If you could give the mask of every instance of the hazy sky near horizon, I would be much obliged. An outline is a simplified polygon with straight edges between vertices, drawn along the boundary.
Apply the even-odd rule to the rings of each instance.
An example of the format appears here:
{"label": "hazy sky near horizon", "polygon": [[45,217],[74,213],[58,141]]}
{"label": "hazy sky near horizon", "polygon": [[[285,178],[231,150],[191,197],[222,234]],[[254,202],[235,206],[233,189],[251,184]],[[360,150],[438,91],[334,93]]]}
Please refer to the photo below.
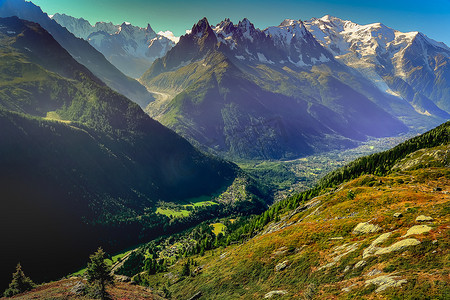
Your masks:
{"label": "hazy sky near horizon", "polygon": [[78,18],[82,17],[92,23],[99,21],[110,21],[117,25],[125,21],[137,26],[145,27],[148,22],[156,32],[169,30],[178,36],[182,34],[201,18],[207,17],[210,23],[215,25],[225,18],[230,18],[234,23],[246,17],[257,27],[263,29],[269,26],[279,25],[285,18],[306,20],[315,17],[319,18],[327,14],[362,24],[380,22],[395,29],[406,32],[411,31],[421,31],[431,38],[445,43],[450,47],[450,0],[433,0],[429,1],[403,0],[290,0],[283,1],[263,0],[192,0],[186,1],[178,0],[36,0],[30,0],[49,14],[64,13]]}

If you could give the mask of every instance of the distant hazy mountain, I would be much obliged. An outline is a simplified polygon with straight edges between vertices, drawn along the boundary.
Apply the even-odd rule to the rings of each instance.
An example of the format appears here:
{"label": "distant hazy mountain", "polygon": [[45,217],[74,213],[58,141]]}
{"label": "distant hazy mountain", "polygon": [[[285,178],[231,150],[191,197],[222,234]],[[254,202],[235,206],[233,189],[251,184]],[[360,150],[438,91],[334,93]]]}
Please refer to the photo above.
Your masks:
{"label": "distant hazy mountain", "polygon": [[0,250],[0,287],[4,287],[11,274],[9,270],[19,261],[26,265],[32,277],[38,281],[51,279],[66,274],[84,263],[89,254],[100,244],[116,250],[138,242],[140,238],[164,234],[163,225],[169,225],[168,217],[154,214],[157,201],[179,202],[189,198],[212,194],[229,186],[237,174],[237,167],[230,163],[204,155],[194,148],[184,139],[152,119],[136,104],[109,88],[84,66],[80,64],[46,31],[36,23],[10,17],[0,19],[0,173],[0,235],[5,241]]}
{"label": "distant hazy mountain", "polygon": [[134,78],[140,77],[151,65],[154,60],[163,56],[173,47],[178,40],[171,32],[167,32],[155,33],[149,23],[146,28],[137,27],[125,22],[120,25],[115,25],[111,23],[98,22],[93,26],[86,20],[82,18],[76,18],[62,14],[54,14],[51,18],[70,31],[76,36],[86,40],[99,51],[114,65],[125,74]]}
{"label": "distant hazy mountain", "polygon": [[50,18],[37,6],[30,2],[22,0],[3,0],[0,6],[0,17],[18,16],[20,18],[38,23],[50,33],[77,61],[85,66],[94,74],[110,87],[120,93],[144,107],[154,99],[140,83],[133,79],[126,76],[115,67],[100,53],[87,42],[74,36],[74,35]]}
{"label": "distant hazy mountain", "polygon": [[305,25],[320,43],[329,50],[338,61],[356,70],[367,79],[371,81],[381,90],[407,100],[421,114],[438,116],[445,119],[450,119],[450,48],[429,38],[420,32],[412,32],[404,33],[388,27],[380,23],[361,25],[327,15],[323,18],[306,21]]}
{"label": "distant hazy mountain", "polygon": [[301,21],[285,20],[280,25],[262,30],[257,29],[246,18],[235,25],[228,19],[212,27],[204,18],[194,25],[190,33],[181,37],[177,45],[162,58],[156,60],[150,69],[139,80],[151,90],[162,94],[161,99],[150,104],[147,108],[149,114],[206,150],[237,158],[288,158],[352,145],[354,140],[364,140],[368,137],[378,137],[394,135],[408,130],[404,123],[411,127],[424,129],[444,121],[446,115],[441,113],[425,115],[417,112],[409,101],[381,90],[372,82],[353,69],[340,62],[329,49],[320,43]]}

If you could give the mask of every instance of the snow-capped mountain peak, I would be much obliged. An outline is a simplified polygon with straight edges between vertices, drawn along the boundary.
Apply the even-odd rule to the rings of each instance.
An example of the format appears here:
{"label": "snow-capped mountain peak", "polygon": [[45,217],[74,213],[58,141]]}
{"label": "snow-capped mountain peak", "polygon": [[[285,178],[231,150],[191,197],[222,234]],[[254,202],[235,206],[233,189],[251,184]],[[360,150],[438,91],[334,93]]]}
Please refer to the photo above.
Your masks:
{"label": "snow-capped mountain peak", "polygon": [[419,36],[427,43],[440,51],[445,51],[444,53],[448,54],[450,51],[450,47],[441,42],[438,42],[428,37],[424,34],[419,32],[416,32],[416,37]]}
{"label": "snow-capped mountain peak", "polygon": [[304,38],[308,33],[306,28],[301,20],[296,20],[286,19],[278,26],[270,27],[265,30],[265,33],[273,39],[278,43],[281,43],[289,47],[293,38]]}
{"label": "snow-capped mountain peak", "polygon": [[270,27],[264,30],[257,29],[246,17],[237,24],[233,24],[228,18],[224,20],[212,28],[217,38],[218,43],[222,44],[232,52],[232,56],[240,61],[245,61],[268,64],[272,65],[277,63],[282,65],[289,64],[298,67],[312,66],[317,63],[323,63],[332,60],[331,54],[320,45],[308,31],[301,20],[294,20],[286,19],[278,26]]}
{"label": "snow-capped mountain peak", "polygon": [[223,33],[224,35],[228,35],[229,34],[233,31],[234,27],[234,25],[232,21],[231,22],[229,18],[226,18],[214,27],[214,32],[215,30],[216,34]]}
{"label": "snow-capped mountain peak", "polygon": [[[439,85],[446,85],[446,80],[442,74],[450,61],[450,48],[444,44],[434,41],[422,33],[416,31],[410,32],[400,32],[381,23],[375,23],[363,25],[327,15],[319,19],[314,18],[304,22],[306,27],[320,43],[324,47],[328,49],[334,56],[336,60],[358,72],[382,91],[408,100],[418,112],[427,114],[431,111],[437,115],[446,115],[439,109],[450,106],[441,98],[441,92],[432,92]],[[435,103],[440,104],[440,108]]]}
{"label": "snow-capped mountain peak", "polygon": [[265,36],[260,30],[255,28],[253,24],[246,18],[238,22],[238,24],[234,24],[227,18],[212,28],[217,38],[218,42],[228,46],[232,50],[237,48],[238,46],[243,49],[247,49],[249,45],[261,38],[261,35]]}

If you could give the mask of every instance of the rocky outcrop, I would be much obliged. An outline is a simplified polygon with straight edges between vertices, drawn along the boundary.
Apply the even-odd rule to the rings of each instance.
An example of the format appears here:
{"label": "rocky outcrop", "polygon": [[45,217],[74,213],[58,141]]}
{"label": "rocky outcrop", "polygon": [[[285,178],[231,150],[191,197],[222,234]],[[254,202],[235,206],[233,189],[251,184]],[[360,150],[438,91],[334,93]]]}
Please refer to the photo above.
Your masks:
{"label": "rocky outcrop", "polygon": [[363,260],[359,261],[359,262],[355,264],[354,269],[357,269],[362,267],[366,265],[366,261],[364,260]]}
{"label": "rocky outcrop", "polygon": [[86,284],[81,281],[79,281],[71,288],[70,292],[76,295],[81,295],[85,293],[86,291]]}
{"label": "rocky outcrop", "polygon": [[365,281],[366,286],[371,284],[375,284],[379,287],[374,291],[377,293],[381,292],[391,287],[399,287],[403,284],[407,282],[407,280],[403,279],[399,279],[398,280],[399,276],[394,276],[392,274],[388,275],[385,275],[381,276],[368,280]]}
{"label": "rocky outcrop", "polygon": [[416,225],[412,227],[411,227],[404,236],[405,237],[412,235],[414,235],[426,233],[432,230],[432,227],[431,227],[427,225]]}
{"label": "rocky outcrop", "polygon": [[373,255],[377,250],[382,249],[379,247],[377,247],[377,245],[383,243],[388,239],[391,234],[391,232],[389,232],[381,235],[376,239],[372,242],[370,246],[364,250],[363,255],[363,257],[364,259]]}
{"label": "rocky outcrop", "polygon": [[428,216],[422,215],[421,215],[416,218],[416,222],[429,222],[434,220],[433,218]]}
{"label": "rocky outcrop", "polygon": [[368,223],[369,222],[362,222],[364,223],[360,223],[353,229],[353,233],[356,234],[363,234],[374,233],[380,230],[382,228],[377,225]]}
{"label": "rocky outcrop", "polygon": [[395,251],[399,251],[406,247],[413,246],[421,243],[416,239],[410,238],[399,241],[395,243],[388,247],[378,247],[377,245],[384,243],[390,236],[392,232],[387,233],[383,234],[373,241],[369,247],[364,250],[363,255],[364,259],[374,255],[379,255],[389,253]]}
{"label": "rocky outcrop", "polygon": [[131,280],[131,278],[127,276],[123,275],[115,275],[114,277],[115,281],[120,282],[130,282]]}
{"label": "rocky outcrop", "polygon": [[321,270],[325,268],[328,268],[335,265],[336,263],[340,261],[341,258],[357,250],[359,245],[359,243],[354,243],[352,244],[344,244],[335,248],[332,254],[333,257],[331,262],[328,263],[318,268],[317,270]]}
{"label": "rocky outcrop", "polygon": [[420,244],[420,241],[416,240],[418,239],[408,238],[395,243],[388,247],[384,248],[382,248],[376,251],[375,254],[376,255],[386,254],[395,251],[399,251],[406,247],[413,246]]}

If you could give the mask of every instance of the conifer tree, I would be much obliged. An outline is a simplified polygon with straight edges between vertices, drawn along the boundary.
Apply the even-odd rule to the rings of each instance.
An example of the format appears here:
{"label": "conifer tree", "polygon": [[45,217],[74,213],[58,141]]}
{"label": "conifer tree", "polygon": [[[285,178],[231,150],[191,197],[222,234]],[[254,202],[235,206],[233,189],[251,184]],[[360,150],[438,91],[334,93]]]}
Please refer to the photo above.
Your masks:
{"label": "conifer tree", "polygon": [[190,261],[186,262],[183,266],[182,273],[181,271],[181,276],[189,276],[190,274],[190,267],[189,262]]}
{"label": "conifer tree", "polygon": [[101,246],[94,254],[90,256],[90,261],[87,268],[87,279],[90,284],[95,287],[99,289],[101,299],[107,299],[108,295],[106,291],[106,285],[114,285],[114,278],[111,273],[111,269],[105,262],[106,255]]}
{"label": "conifer tree", "polygon": [[9,285],[8,289],[5,290],[4,295],[6,297],[11,297],[17,294],[23,293],[24,292],[30,290],[35,287],[35,285],[31,279],[25,275],[19,262],[16,267],[16,272],[11,276],[13,277],[12,281]]}

